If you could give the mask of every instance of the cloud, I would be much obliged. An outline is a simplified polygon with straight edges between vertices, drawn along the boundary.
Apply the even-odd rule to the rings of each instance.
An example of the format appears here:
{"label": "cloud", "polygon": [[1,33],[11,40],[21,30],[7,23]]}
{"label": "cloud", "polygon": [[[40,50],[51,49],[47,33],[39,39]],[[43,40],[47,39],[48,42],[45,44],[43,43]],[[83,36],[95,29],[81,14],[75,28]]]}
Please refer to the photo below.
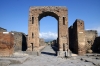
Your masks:
{"label": "cloud", "polygon": [[50,40],[57,39],[57,33],[55,33],[48,31],[50,32],[43,32],[39,33],[40,38],[44,38],[46,40]]}
{"label": "cloud", "polygon": [[[44,38],[45,41],[49,41],[52,40],[57,39],[57,35],[58,37],[57,33],[52,32],[48,31],[50,32],[43,32],[39,33],[40,38]],[[100,27],[96,27],[91,29],[85,29],[88,30],[97,30],[99,37],[100,35]]]}

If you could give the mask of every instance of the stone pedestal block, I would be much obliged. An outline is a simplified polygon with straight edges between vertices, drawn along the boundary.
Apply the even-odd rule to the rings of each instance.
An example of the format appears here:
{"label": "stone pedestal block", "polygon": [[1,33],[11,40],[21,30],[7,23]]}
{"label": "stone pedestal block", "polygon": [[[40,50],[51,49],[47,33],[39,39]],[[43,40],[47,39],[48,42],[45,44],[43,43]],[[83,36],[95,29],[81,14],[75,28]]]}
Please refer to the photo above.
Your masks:
{"label": "stone pedestal block", "polygon": [[57,54],[58,57],[71,57],[71,51],[58,51]]}

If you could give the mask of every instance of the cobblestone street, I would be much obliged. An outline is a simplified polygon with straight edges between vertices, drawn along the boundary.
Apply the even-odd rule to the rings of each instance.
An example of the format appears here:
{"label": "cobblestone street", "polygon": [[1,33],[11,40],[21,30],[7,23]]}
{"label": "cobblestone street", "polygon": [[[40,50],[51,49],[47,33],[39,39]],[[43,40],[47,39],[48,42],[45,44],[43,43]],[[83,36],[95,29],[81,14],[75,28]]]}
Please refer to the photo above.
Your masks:
{"label": "cobblestone street", "polygon": [[51,46],[47,46],[41,51],[41,55],[40,56],[36,56],[28,55],[29,57],[24,63],[20,64],[12,64],[9,66],[99,66],[100,58],[99,56],[98,59],[99,60],[95,59],[97,57],[90,57],[84,56],[80,56],[68,58],[60,58],[54,55],[56,54],[54,50],[53,50]]}

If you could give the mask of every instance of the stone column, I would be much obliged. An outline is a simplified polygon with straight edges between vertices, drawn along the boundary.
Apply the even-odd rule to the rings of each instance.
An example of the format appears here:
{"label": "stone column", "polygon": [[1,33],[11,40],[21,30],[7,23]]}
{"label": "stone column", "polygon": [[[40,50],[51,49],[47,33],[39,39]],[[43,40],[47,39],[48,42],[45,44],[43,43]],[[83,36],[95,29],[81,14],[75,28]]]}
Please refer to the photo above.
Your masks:
{"label": "stone column", "polygon": [[35,20],[34,23],[35,21],[34,29],[35,27],[34,36],[34,42],[35,42],[33,47],[34,47],[33,51],[39,51],[38,47],[39,49],[39,26],[38,22],[39,24],[38,18],[39,17],[35,16]]}
{"label": "stone column", "polygon": [[58,31],[60,32],[58,32],[59,46],[58,56],[65,57],[63,56],[68,56],[69,54],[69,41],[68,37],[69,39],[68,34],[68,21],[67,23],[68,20],[66,16],[64,17],[60,16],[62,17],[59,17],[59,24]]}
{"label": "stone column", "polygon": [[[26,50],[33,51],[38,51],[39,45],[39,33],[38,35],[39,31],[38,25],[39,27],[38,22],[38,17],[37,16],[31,16],[29,17],[29,21],[28,34],[28,49]],[[33,24],[32,21],[32,19],[33,20]],[[33,19],[31,18],[33,17]]]}
{"label": "stone column", "polygon": [[80,55],[84,55],[86,52],[85,45],[86,47],[85,42],[85,36],[84,25],[84,21],[79,19],[76,19],[76,20],[73,25],[74,33],[74,47],[75,53],[78,53]]}

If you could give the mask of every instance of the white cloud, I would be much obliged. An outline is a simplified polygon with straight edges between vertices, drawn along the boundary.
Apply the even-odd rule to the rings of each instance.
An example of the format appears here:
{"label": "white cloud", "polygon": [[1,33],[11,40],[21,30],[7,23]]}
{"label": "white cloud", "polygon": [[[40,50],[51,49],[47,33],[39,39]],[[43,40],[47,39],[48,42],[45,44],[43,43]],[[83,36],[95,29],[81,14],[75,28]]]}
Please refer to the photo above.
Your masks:
{"label": "white cloud", "polygon": [[[39,33],[39,37],[42,38],[44,38],[46,40],[50,40],[57,39],[57,35],[58,37],[57,33],[52,32],[48,31],[50,32],[43,32]],[[97,30],[99,37],[100,35],[100,27],[96,27],[91,29],[85,29],[88,30]]]}
{"label": "white cloud", "polygon": [[57,33],[55,33],[48,31],[50,32],[43,32],[39,33],[40,38],[44,38],[45,40],[50,39],[57,39]]}

